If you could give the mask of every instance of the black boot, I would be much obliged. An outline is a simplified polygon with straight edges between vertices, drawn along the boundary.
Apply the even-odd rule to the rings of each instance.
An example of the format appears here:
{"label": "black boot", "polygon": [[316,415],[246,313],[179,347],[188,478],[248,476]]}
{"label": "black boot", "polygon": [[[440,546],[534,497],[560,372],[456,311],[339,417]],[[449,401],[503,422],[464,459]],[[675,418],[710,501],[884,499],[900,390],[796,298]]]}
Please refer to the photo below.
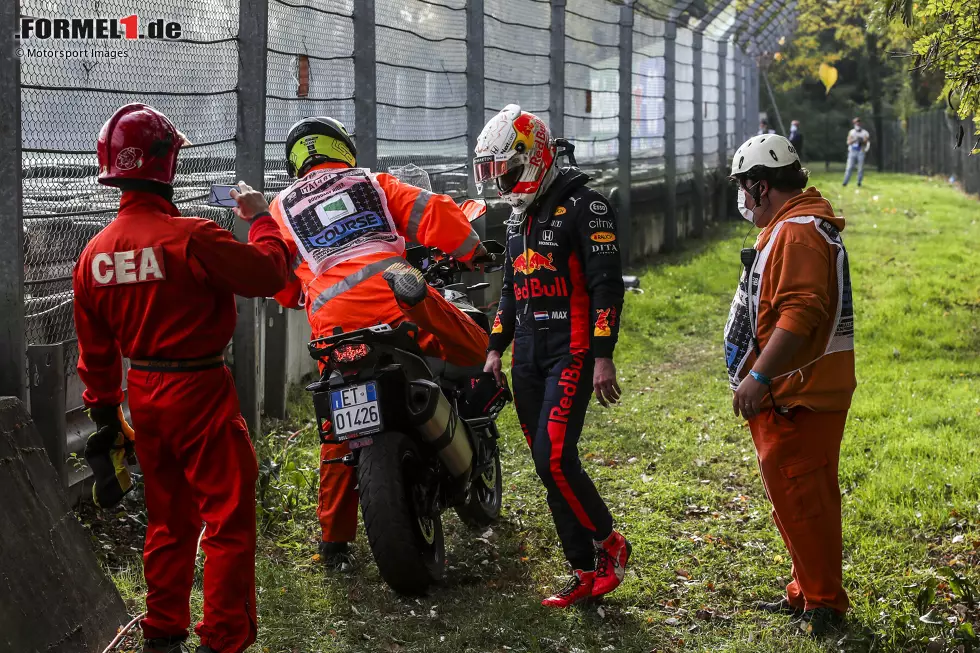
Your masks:
{"label": "black boot", "polygon": [[784,597],[775,602],[760,602],[755,605],[755,608],[760,611],[776,614],[785,614],[797,617],[803,616],[804,611],[791,605],[786,597]]}
{"label": "black boot", "polygon": [[143,653],[189,653],[185,645],[186,635],[168,637],[145,639],[143,643]]}
{"label": "black boot", "polygon": [[409,308],[413,307],[425,299],[428,293],[428,287],[421,273],[416,269],[406,263],[395,263],[387,268],[382,276],[388,284],[400,305],[404,308]]}
{"label": "black boot", "polygon": [[822,637],[839,633],[844,625],[844,615],[829,607],[821,607],[806,611],[803,615],[803,620],[808,623],[806,630],[807,634],[813,637]]}
{"label": "black boot", "polygon": [[341,571],[352,566],[353,559],[348,542],[320,542],[318,550],[320,560],[328,569]]}

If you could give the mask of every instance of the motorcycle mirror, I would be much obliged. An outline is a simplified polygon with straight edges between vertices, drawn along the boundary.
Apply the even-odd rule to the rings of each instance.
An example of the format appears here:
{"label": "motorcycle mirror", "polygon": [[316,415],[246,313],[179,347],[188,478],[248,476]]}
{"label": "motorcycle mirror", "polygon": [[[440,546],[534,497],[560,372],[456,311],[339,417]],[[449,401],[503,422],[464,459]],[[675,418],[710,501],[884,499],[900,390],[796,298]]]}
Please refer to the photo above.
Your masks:
{"label": "motorcycle mirror", "polygon": [[485,240],[481,242],[488,254],[495,256],[504,254],[506,250],[505,249],[504,245],[494,240]]}
{"label": "motorcycle mirror", "polygon": [[466,290],[469,291],[481,290],[489,287],[491,285],[487,282],[481,282],[467,287]]}

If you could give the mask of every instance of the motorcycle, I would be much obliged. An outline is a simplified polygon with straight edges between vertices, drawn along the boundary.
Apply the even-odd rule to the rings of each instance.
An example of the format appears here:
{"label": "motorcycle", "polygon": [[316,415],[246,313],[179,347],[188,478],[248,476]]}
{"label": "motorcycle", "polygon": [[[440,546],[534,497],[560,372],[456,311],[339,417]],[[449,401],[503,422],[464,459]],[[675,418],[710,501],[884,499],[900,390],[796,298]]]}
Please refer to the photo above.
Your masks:
{"label": "motorcycle", "polygon": [[[426,357],[416,342],[417,326],[407,321],[394,328],[385,324],[319,338],[308,343],[311,356],[322,364],[322,378],[306,387],[311,392],[321,440],[327,443],[347,442],[351,452],[343,457],[325,460],[321,464],[343,464],[355,467],[362,515],[371,550],[384,582],[401,595],[420,595],[445,577],[445,545],[441,514],[451,507],[467,526],[482,528],[497,522],[503,493],[496,417],[512,398],[507,387],[501,388],[479,368],[460,368],[441,360]],[[486,314],[471,303],[468,293],[488,286],[487,282],[468,286],[460,282],[464,268],[455,258],[431,248],[413,247],[406,251],[406,261],[421,270],[427,282],[489,333],[490,325]],[[482,242],[489,255],[481,262],[485,273],[503,268],[504,247],[493,241]],[[473,217],[481,212],[469,203],[464,208]]]}

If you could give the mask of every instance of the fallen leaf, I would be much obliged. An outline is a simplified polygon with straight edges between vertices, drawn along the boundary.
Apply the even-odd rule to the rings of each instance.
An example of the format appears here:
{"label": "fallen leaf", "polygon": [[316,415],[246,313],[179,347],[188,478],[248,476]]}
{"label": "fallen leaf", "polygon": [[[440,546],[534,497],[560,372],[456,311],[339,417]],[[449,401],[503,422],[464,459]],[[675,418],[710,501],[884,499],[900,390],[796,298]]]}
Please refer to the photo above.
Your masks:
{"label": "fallen leaf", "polygon": [[937,615],[936,615],[934,610],[930,610],[930,611],[923,615],[919,617],[919,621],[928,624],[934,625],[938,625],[943,623],[943,619]]}

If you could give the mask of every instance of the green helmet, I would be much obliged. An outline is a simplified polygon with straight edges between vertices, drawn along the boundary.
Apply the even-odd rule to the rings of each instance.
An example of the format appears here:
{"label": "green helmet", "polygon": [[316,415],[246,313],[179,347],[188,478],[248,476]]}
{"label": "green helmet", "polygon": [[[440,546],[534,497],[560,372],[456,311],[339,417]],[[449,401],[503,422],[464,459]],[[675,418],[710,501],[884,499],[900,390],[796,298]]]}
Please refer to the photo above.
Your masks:
{"label": "green helmet", "polygon": [[351,167],[356,166],[356,147],[351,136],[341,122],[331,117],[310,117],[295,123],[287,133],[286,144],[287,172],[294,177],[303,177],[313,166],[327,162],[343,163]]}

